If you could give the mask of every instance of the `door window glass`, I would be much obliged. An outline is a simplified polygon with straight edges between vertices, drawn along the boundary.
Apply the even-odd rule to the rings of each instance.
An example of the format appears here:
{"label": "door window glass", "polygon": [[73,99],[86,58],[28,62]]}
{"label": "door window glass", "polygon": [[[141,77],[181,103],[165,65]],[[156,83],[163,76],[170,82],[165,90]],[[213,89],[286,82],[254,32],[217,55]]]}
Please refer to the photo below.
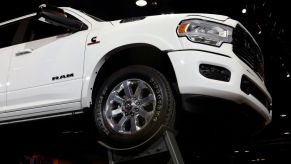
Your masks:
{"label": "door window glass", "polygon": [[29,25],[23,40],[25,42],[41,39],[45,38],[59,35],[63,34],[70,33],[70,30],[66,28],[59,26],[54,25],[46,22],[40,18],[38,19],[35,18],[37,17],[33,17]]}
{"label": "door window glass", "polygon": [[8,47],[9,46],[13,45],[13,43],[12,42],[16,32],[19,26],[19,22],[12,22],[14,23],[5,24],[7,25],[0,26],[0,48]]}

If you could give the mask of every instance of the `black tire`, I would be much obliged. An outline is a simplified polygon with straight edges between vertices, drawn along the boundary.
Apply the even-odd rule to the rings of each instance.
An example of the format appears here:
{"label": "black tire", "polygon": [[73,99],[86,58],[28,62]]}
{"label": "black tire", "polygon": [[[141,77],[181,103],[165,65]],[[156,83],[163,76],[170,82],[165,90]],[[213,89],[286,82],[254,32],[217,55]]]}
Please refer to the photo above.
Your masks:
{"label": "black tire", "polygon": [[[160,129],[161,125],[172,126],[174,125],[175,115],[175,100],[169,83],[163,75],[158,71],[150,67],[138,65],[133,65],[122,69],[114,73],[106,79],[97,92],[94,108],[94,115],[95,121],[101,141],[110,146],[116,148],[126,148],[140,144],[147,140]],[[111,98],[117,96],[122,98],[122,101],[116,101]],[[128,86],[131,90],[131,92],[127,92],[124,86]],[[140,112],[133,113],[139,109],[136,104],[140,104]],[[117,114],[113,118],[113,112],[118,108]],[[142,114],[142,110],[147,112],[144,118]],[[144,88],[139,92],[137,91],[139,86],[144,86],[139,88]],[[132,95],[133,98],[130,98],[126,95]],[[152,110],[146,110],[146,108],[152,108]],[[131,120],[135,120],[133,124],[131,124]],[[139,103],[135,100],[142,100]],[[140,96],[133,97],[138,94]]]}

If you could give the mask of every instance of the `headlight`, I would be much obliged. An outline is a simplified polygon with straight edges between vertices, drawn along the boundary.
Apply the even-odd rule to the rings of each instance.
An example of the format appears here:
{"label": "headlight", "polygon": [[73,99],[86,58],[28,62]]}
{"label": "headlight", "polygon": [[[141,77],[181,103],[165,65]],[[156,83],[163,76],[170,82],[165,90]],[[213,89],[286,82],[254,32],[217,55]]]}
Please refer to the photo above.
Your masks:
{"label": "headlight", "polygon": [[224,25],[213,22],[206,21],[202,20],[187,20],[181,22],[177,29],[177,32],[178,36],[183,37],[183,36],[187,37],[190,41],[195,42],[212,45],[215,46],[220,46],[224,42],[230,43],[232,40],[232,34],[233,28],[229,26]]}

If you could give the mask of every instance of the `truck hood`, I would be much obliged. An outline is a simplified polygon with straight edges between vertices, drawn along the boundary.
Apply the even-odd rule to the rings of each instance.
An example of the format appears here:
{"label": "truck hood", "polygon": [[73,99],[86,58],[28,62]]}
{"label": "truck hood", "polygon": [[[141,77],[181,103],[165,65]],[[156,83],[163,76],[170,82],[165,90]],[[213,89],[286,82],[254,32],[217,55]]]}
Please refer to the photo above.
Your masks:
{"label": "truck hood", "polygon": [[208,20],[217,22],[221,22],[221,23],[225,21],[230,18],[227,16],[214,14],[196,13],[188,13],[184,14],[166,14],[151,16],[147,16],[135,17],[118,20],[112,21],[110,22],[114,25],[119,25],[119,24],[135,22],[152,19],[164,19],[167,17],[175,17],[181,19],[188,19],[195,18]]}
{"label": "truck hood", "polygon": [[214,19],[220,21],[225,21],[230,18],[227,16],[214,14],[210,14],[198,13],[194,13],[192,14],[187,14],[188,17],[194,16],[205,17],[205,18]]}

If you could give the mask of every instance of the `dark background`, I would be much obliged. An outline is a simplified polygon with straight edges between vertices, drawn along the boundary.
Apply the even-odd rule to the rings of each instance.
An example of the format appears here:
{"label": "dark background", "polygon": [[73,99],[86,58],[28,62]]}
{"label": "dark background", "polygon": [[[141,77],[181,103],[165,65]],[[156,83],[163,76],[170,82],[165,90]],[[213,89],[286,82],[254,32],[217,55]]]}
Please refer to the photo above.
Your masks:
{"label": "dark background", "polygon": [[[206,13],[221,14],[229,16],[234,19],[238,20],[245,25],[256,39],[261,47],[265,57],[266,85],[273,98],[273,122],[261,132],[243,141],[232,148],[231,157],[233,163],[291,163],[290,138],[291,125],[290,112],[290,95],[291,87],[290,83],[291,63],[291,34],[290,7],[285,0],[228,0],[210,1],[190,0],[148,0],[148,5],[144,7],[139,7],[135,5],[135,0],[115,0],[111,1],[107,0],[68,0],[64,1],[58,0],[43,0],[15,1],[11,0],[1,4],[0,11],[0,22],[28,14],[34,12],[40,4],[45,3],[58,6],[68,6],[85,11],[102,19],[107,20],[112,20],[144,15],[154,15],[170,13]],[[7,140],[9,144],[13,141],[15,148],[6,148],[12,152],[17,150],[19,156],[24,153],[31,154],[33,149],[29,143],[25,143],[31,136],[24,139],[21,133],[15,133],[11,140],[9,132],[1,141]],[[197,163],[203,161],[207,161],[203,155],[199,154],[199,151],[195,151],[190,158],[195,158]],[[42,139],[38,140],[34,138],[29,142],[39,141],[39,146],[36,148],[41,148]],[[5,127],[8,132],[13,130],[18,131],[19,127],[15,129]],[[61,122],[54,121],[54,125],[58,126]],[[244,8],[248,10],[245,14],[241,13]],[[17,143],[12,140],[19,140],[18,137],[23,138]],[[59,139],[58,143],[64,143],[63,139]],[[67,141],[69,145],[75,140],[72,138],[71,142]],[[79,138],[76,142],[84,141]],[[29,124],[23,126],[33,126]],[[89,148],[85,150],[91,152]],[[95,148],[91,148],[96,152]],[[68,148],[68,145],[63,146]],[[29,147],[32,149],[25,149]]]}

